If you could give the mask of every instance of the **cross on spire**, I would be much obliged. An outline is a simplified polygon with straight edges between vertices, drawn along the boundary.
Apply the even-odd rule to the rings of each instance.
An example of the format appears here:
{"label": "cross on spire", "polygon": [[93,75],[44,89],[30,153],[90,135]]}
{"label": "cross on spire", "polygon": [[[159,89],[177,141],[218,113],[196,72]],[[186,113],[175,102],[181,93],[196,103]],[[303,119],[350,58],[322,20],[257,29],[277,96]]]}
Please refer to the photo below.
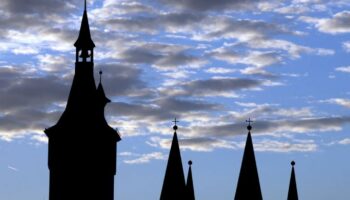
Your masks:
{"label": "cross on spire", "polygon": [[175,121],[171,121],[174,122],[174,125],[173,128],[175,132],[178,128],[177,125],[177,122],[179,122],[176,118],[176,116],[174,120]]}
{"label": "cross on spire", "polygon": [[171,122],[174,122],[174,125],[177,125],[177,122],[179,122],[176,117],[175,117],[174,121]]}
{"label": "cross on spire", "polygon": [[250,126],[253,121],[249,118],[250,119],[246,120],[247,124],[248,122]]}
{"label": "cross on spire", "polygon": [[248,124],[247,129],[250,131],[252,128],[251,123],[253,122],[250,118],[247,120],[246,121]]}

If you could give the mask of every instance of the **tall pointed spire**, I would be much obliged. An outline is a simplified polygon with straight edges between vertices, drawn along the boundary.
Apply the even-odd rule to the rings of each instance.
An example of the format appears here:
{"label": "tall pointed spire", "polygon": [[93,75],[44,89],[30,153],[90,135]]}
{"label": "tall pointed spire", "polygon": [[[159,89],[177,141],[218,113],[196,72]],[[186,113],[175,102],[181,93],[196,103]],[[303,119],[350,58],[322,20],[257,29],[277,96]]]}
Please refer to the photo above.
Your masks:
{"label": "tall pointed spire", "polygon": [[91,38],[90,28],[89,25],[87,11],[86,4],[86,0],[85,0],[83,16],[82,18],[80,30],[78,38],[74,45],[74,46],[78,48],[78,47],[82,48],[86,47],[87,48],[91,48],[95,47],[95,45]]}
{"label": "tall pointed spire", "polygon": [[173,127],[174,133],[173,137],[170,151],[168,161],[165,175],[162,189],[161,193],[160,200],[179,200],[184,199],[185,189],[185,180],[182,163],[179,145],[177,136],[177,132],[176,132],[178,128],[176,124],[178,122],[175,117],[175,124]]}
{"label": "tall pointed spire", "polygon": [[74,45],[76,48],[76,62],[80,62],[79,57],[83,59],[83,63],[87,61],[87,58],[91,57],[91,61],[89,62],[93,62],[93,48],[96,46],[91,38],[90,28],[89,25],[87,11],[87,5],[86,0],[84,2],[84,10],[82,19],[81,24],[79,35],[77,40],[74,44]]}
{"label": "tall pointed spire", "polygon": [[288,199],[286,200],[298,200],[298,195],[296,182],[294,166],[295,166],[295,162],[293,161],[291,162],[292,168],[290,182],[288,194]]}
{"label": "tall pointed spire", "polygon": [[189,168],[188,173],[186,185],[186,196],[185,200],[195,200],[195,196],[193,183],[192,172],[191,165],[192,167],[192,162],[191,160],[187,163],[189,164]]}
{"label": "tall pointed spire", "polygon": [[237,185],[235,197],[234,199],[237,200],[262,200],[262,196],[261,191],[258,174],[255,157],[252,139],[251,134],[252,127],[251,124],[252,121],[250,119],[246,121],[250,124],[247,126],[248,132],[248,134],[242,161],[241,168]]}

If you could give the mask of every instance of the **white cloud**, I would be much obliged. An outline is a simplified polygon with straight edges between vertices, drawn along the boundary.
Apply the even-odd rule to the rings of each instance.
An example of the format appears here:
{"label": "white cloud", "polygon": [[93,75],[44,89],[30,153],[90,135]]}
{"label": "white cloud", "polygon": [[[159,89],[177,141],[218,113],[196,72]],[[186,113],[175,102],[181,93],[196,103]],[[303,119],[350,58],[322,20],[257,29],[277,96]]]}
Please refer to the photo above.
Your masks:
{"label": "white cloud", "polygon": [[300,4],[292,4],[287,6],[286,6],[275,9],[274,11],[278,13],[285,14],[289,14],[296,15],[309,12],[310,10],[310,8],[304,5]]}
{"label": "white cloud", "polygon": [[344,44],[342,45],[344,50],[347,52],[350,52],[350,41],[346,41],[342,43]]}
{"label": "white cloud", "polygon": [[218,67],[212,67],[206,70],[207,73],[219,74],[223,74],[232,73],[237,71],[237,69],[228,68]]}
{"label": "white cloud", "polygon": [[339,67],[334,70],[347,73],[350,73],[350,66],[342,66],[344,67]]}
{"label": "white cloud", "polygon": [[348,108],[350,108],[350,99],[336,98],[331,98],[333,99],[324,100],[320,102],[330,103],[342,106]]}
{"label": "white cloud", "polygon": [[37,141],[41,143],[48,143],[48,137],[46,135],[42,134],[36,134],[32,136],[31,139],[35,141]]}
{"label": "white cloud", "polygon": [[235,119],[239,119],[241,120],[246,119],[250,117],[258,118],[261,120],[264,118],[270,119],[275,118],[285,118],[296,119],[315,116],[314,115],[314,114],[310,108],[309,107],[297,108],[281,108],[277,105],[267,104],[258,104],[250,102],[234,102],[238,105],[244,107],[244,109],[243,110],[235,111],[231,111],[230,113]]}
{"label": "white cloud", "polygon": [[248,45],[252,48],[274,49],[278,49],[286,51],[293,59],[300,58],[303,53],[319,55],[321,56],[334,55],[335,51],[331,49],[317,48],[313,48],[296,44],[292,42],[285,40],[275,39],[272,39],[268,40],[259,40],[251,41]]}
{"label": "white cloud", "polygon": [[8,169],[9,169],[13,171],[18,172],[19,171],[18,168],[8,165]]}
{"label": "white cloud", "polygon": [[317,29],[321,32],[332,34],[350,33],[350,11],[343,11],[337,13],[332,16],[332,18],[316,18],[304,16],[299,18],[301,20],[307,23],[313,24]]}
{"label": "white cloud", "polygon": [[293,152],[311,152],[316,151],[318,146],[317,145],[314,141],[308,141],[301,143],[284,142],[271,140],[263,140],[261,141],[253,144],[256,151],[269,152],[278,152],[282,153]]}
{"label": "white cloud", "polygon": [[[350,123],[350,117],[325,117],[321,118],[313,117],[305,117],[301,118],[278,120],[268,119],[264,121],[263,120],[255,121],[253,128],[253,133],[266,136],[271,136],[278,137],[285,134],[304,134],[326,132],[330,132],[341,131],[345,125]],[[245,132],[243,122],[247,119],[238,118],[236,123],[232,123],[228,122],[225,124],[212,125],[204,126],[203,125],[193,126],[187,130],[187,137],[196,137],[200,136],[225,138],[226,137],[231,137],[236,135],[240,135]],[[257,119],[251,115],[252,119]]]}
{"label": "white cloud", "polygon": [[27,46],[21,46],[23,47],[19,47],[12,50],[14,54],[23,54],[23,55],[38,54],[39,52],[40,51],[36,48],[31,47]]}
{"label": "white cloud", "polygon": [[[262,152],[278,152],[282,153],[293,152],[309,152],[316,151],[318,147],[314,140],[283,141],[267,139],[259,140],[254,139],[254,150]],[[240,142],[220,139],[211,138],[203,137],[198,138],[183,138],[179,140],[180,150],[188,150],[202,152],[209,152],[213,151],[217,149],[234,149],[232,150],[244,149],[245,145],[245,140]],[[171,139],[164,139],[157,137],[152,137],[148,143],[151,146],[165,149],[169,149],[171,144]]]}
{"label": "white cloud", "polygon": [[124,159],[123,161],[124,163],[129,164],[143,164],[151,162],[153,160],[163,160],[167,159],[167,156],[160,152],[155,152],[144,154],[134,154],[127,152],[129,153],[124,153],[121,155],[125,156],[129,156],[134,157],[136,158]]}
{"label": "white cloud", "polygon": [[[235,144],[236,143],[230,141],[213,138],[207,138],[201,137],[203,138],[180,138],[179,141],[179,145],[181,150],[188,150],[202,152],[208,152],[212,151],[216,149],[235,149],[239,147]],[[171,145],[171,139],[166,139],[158,137],[151,137],[149,141],[146,143],[150,145],[150,146],[157,147],[165,149],[169,149]]]}
{"label": "white cloud", "polygon": [[349,145],[350,143],[350,138],[346,138],[337,142],[340,144],[345,145]]}

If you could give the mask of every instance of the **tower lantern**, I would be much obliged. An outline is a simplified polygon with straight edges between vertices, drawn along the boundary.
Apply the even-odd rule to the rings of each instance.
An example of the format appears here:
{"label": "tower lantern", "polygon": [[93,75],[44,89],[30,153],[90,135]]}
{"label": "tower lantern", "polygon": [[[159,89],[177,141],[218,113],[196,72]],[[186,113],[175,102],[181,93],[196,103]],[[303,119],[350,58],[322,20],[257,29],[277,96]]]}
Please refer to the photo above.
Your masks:
{"label": "tower lantern", "polygon": [[82,62],[89,62],[93,63],[94,55],[94,49],[95,45],[92,39],[91,38],[90,29],[88,20],[86,4],[86,0],[85,0],[84,11],[79,34],[78,38],[74,45],[76,48],[76,61],[77,63]]}

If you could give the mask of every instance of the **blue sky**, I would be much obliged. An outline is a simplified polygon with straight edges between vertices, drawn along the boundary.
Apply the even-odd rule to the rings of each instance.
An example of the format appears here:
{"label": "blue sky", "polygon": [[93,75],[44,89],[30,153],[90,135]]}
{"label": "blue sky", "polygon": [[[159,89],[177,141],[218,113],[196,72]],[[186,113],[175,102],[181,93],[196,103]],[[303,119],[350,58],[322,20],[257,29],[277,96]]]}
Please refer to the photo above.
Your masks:
{"label": "blue sky", "polygon": [[[347,200],[350,196],[350,163],[348,157],[350,150],[350,91],[348,87],[350,72],[350,0],[329,1],[319,0],[266,1],[262,0],[152,0],[106,0],[102,1],[88,1],[89,18],[92,37],[97,47],[95,51],[95,74],[103,70],[103,83],[106,93],[113,101],[106,109],[106,115],[110,125],[119,129],[123,140],[118,145],[118,170],[116,178],[116,199],[133,200],[140,199],[149,200],[159,198],[172,134],[172,122],[175,116],[179,119],[179,135],[185,173],[187,173],[187,160],[193,160],[193,175],[196,197],[201,200],[217,199],[224,200],[233,199],[241,162],[246,134],[246,119],[253,118],[253,137],[263,197],[269,200],[286,199],[290,175],[290,160],[296,160],[296,175],[300,199]],[[72,0],[63,1],[51,0],[1,0],[0,6],[0,199],[13,200],[48,200],[47,138],[42,131],[56,122],[64,109],[74,71],[74,43],[78,35],[84,1]]]}

